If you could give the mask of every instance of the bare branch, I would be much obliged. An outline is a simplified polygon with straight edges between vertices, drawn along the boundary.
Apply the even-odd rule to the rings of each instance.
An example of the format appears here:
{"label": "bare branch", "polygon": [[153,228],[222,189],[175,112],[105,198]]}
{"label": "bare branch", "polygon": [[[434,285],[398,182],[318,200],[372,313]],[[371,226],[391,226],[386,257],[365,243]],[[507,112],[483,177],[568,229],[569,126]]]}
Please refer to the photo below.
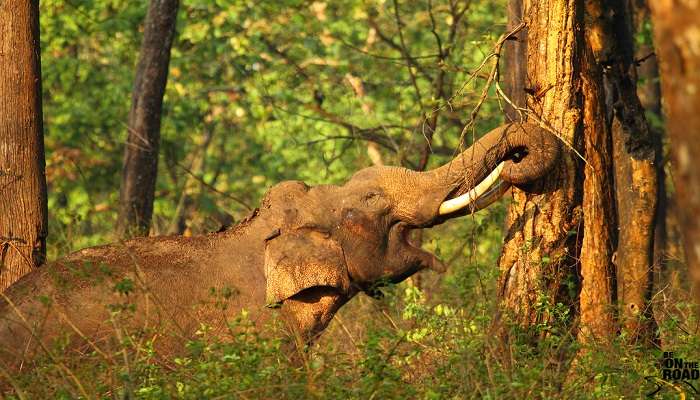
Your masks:
{"label": "bare branch", "polygon": [[417,62],[414,56],[404,54],[403,50],[401,46],[395,42],[382,31],[377,23],[374,19],[370,17],[368,21],[371,27],[374,28],[377,33],[377,36],[387,45],[400,53],[407,64],[412,67],[424,77],[429,80],[433,80],[430,75],[423,65]]}
{"label": "bare branch", "polygon": [[500,56],[503,46],[506,41],[525,27],[526,23],[521,23],[508,33],[501,35],[494,48],[494,52],[485,58],[484,62],[492,57],[496,59],[492,67],[487,80],[480,97],[477,103],[470,114],[470,119],[464,127],[460,135],[460,147],[464,146],[464,139],[466,134],[473,126],[480,109],[487,97],[489,90],[493,83],[498,81],[499,63]]}
{"label": "bare branch", "polygon": [[180,163],[176,164],[194,179],[208,189],[233,201],[244,207],[249,211],[254,209],[245,201],[228,193],[223,192],[217,189],[213,186],[208,183],[203,179],[195,174],[191,171],[185,166]]}

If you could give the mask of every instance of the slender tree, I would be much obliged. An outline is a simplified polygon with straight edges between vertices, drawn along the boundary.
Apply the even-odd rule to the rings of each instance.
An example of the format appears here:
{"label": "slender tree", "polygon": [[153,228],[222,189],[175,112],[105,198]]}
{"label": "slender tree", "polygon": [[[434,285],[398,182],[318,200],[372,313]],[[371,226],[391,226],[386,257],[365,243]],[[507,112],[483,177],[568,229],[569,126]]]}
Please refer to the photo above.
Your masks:
{"label": "slender tree", "polygon": [[[650,127],[654,141],[655,158],[654,165],[656,171],[657,183],[656,215],[655,222],[653,257],[654,287],[663,287],[668,283],[676,282],[671,273],[678,271],[669,269],[670,248],[676,246],[669,242],[668,226],[669,218],[675,218],[675,214],[669,214],[671,200],[668,196],[666,188],[667,179],[666,168],[668,157],[664,150],[664,143],[665,131],[660,123],[663,119],[662,113],[661,94],[658,59],[655,53],[651,36],[650,11],[646,0],[638,0],[627,3],[633,18],[633,32],[636,37],[642,38],[637,44],[635,55],[635,60],[637,79],[637,93],[642,106],[650,120]],[[654,318],[661,324],[667,319],[668,313],[655,311]],[[658,340],[663,345],[664,337],[659,335]],[[680,239],[672,241],[680,246]]]}
{"label": "slender tree", "polygon": [[695,290],[698,302],[700,302],[700,197],[700,171],[695,164],[700,155],[700,56],[700,6],[698,2],[674,0],[649,1],[654,31],[654,41],[660,65],[661,86],[667,120],[666,128],[671,141],[670,152],[672,161],[673,175],[677,196],[679,219],[687,261],[691,276],[695,283]]}
{"label": "slender tree", "polygon": [[41,83],[38,1],[0,1],[0,91],[0,291],[4,289],[35,267],[43,263],[45,256],[45,244],[47,233],[47,206],[42,118]]}
{"label": "slender tree", "polygon": [[596,58],[598,38],[593,30],[596,23],[592,14],[601,9],[601,3],[594,0],[586,3],[582,20],[587,34],[579,38],[582,42],[581,63],[583,118],[584,163],[583,200],[582,210],[583,218],[583,230],[578,232],[582,237],[580,252],[580,268],[581,282],[579,298],[580,308],[580,329],[578,337],[580,342],[609,341],[616,331],[615,311],[614,304],[616,298],[613,260],[616,239],[614,186],[613,179],[613,147],[607,115],[606,93],[603,83],[604,70]]}
{"label": "slender tree", "polygon": [[[605,95],[608,100],[605,114],[608,118],[613,144],[616,205],[619,238],[616,250],[617,283],[622,325],[633,340],[642,337],[653,338],[655,327],[650,301],[653,279],[655,221],[658,187],[658,176],[655,164],[658,154],[656,147],[661,143],[655,139],[645,116],[643,107],[637,94],[636,78],[634,58],[635,46],[633,38],[633,12],[623,0],[603,2],[587,2],[592,28],[588,30],[596,61],[605,76]],[[597,3],[597,8],[589,5]]]}
{"label": "slender tree", "polygon": [[[640,102],[646,113],[659,122],[662,118],[661,92],[659,76],[658,62],[652,43],[647,40],[637,44],[635,51],[634,61],[637,78],[637,92]],[[659,272],[665,269],[666,260],[667,232],[666,224],[667,212],[667,195],[665,185],[666,179],[665,164],[666,158],[663,148],[664,131],[650,122],[650,127],[654,141],[655,159],[655,165],[658,186],[654,240],[654,267]],[[646,32],[646,27],[650,21],[649,8],[646,0],[637,0],[628,2],[629,11],[632,16],[632,34],[645,37],[652,32]]]}
{"label": "slender tree", "polygon": [[118,233],[123,237],[148,235],[151,223],[156,180],[157,176],[161,118],[163,97],[167,81],[171,47],[175,34],[178,0],[151,0],[145,20],[144,37],[140,53],[132,96],[132,103],[128,120],[128,135],[125,148],[120,196],[120,208],[118,224]]}

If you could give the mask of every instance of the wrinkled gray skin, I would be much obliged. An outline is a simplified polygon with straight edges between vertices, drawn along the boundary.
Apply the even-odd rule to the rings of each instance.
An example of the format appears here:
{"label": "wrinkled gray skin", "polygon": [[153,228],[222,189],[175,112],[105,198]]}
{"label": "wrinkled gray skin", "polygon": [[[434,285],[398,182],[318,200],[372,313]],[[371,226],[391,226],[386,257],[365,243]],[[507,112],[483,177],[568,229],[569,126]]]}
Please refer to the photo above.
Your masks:
{"label": "wrinkled gray skin", "polygon": [[[555,138],[537,127],[526,125],[507,125],[490,132],[448,164],[432,171],[420,173],[397,167],[372,167],[359,171],[343,186],[324,185],[312,188],[299,181],[282,182],[268,190],[260,207],[244,221],[228,231],[195,237],[152,237],[85,249],[33,271],[7,290],[0,302],[0,361],[12,367],[40,351],[38,339],[46,344],[66,333],[71,333],[76,350],[109,345],[114,339],[114,326],[149,336],[149,327],[166,327],[171,334],[158,336],[156,346],[168,351],[177,350],[204,322],[215,333],[225,334],[229,329],[226,323],[246,309],[251,320],[260,327],[274,317],[281,320],[288,335],[298,344],[308,343],[326,327],[337,310],[358,292],[374,293],[376,285],[399,281],[424,268],[442,270],[442,264],[431,254],[408,243],[407,236],[411,229],[430,227],[474,210],[467,209],[444,216],[437,215],[441,203],[469,190],[482,180],[503,160],[507,160],[500,178],[515,185],[527,185],[544,175],[558,159],[560,149]],[[110,319],[110,310],[120,309],[124,309]],[[125,304],[134,304],[136,312],[132,312]]]}

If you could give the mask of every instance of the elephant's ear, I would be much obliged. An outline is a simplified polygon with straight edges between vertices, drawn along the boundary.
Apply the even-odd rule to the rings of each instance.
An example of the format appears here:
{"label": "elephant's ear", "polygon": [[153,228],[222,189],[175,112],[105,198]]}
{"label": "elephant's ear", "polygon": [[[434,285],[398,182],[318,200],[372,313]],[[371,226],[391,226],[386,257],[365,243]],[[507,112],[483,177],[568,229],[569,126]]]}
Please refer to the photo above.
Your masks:
{"label": "elephant's ear", "polygon": [[350,288],[350,281],[342,248],[326,234],[310,229],[305,229],[282,233],[266,242],[264,269],[266,280],[266,301],[268,306],[275,306],[305,290],[318,287],[332,288],[343,295],[348,293]]}

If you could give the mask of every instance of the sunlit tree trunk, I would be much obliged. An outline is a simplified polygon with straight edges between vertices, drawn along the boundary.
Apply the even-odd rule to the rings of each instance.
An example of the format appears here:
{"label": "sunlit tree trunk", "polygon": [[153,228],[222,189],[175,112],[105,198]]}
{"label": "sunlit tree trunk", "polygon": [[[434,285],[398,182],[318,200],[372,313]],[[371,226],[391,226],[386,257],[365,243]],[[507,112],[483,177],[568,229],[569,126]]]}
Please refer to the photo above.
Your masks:
{"label": "sunlit tree trunk", "polygon": [[[581,156],[570,150],[559,170],[544,183],[546,192],[553,191],[546,199],[514,191],[515,201],[509,211],[507,236],[500,262],[502,270],[501,291],[504,305],[520,325],[531,326],[551,319],[548,313],[553,304],[568,300],[574,309],[573,296],[562,296],[567,287],[577,288],[577,282],[567,281],[567,269],[579,269],[581,279],[578,285],[579,339],[583,342],[609,341],[618,330],[615,303],[619,300],[622,305],[623,324],[633,338],[652,337],[655,326],[650,306],[656,208],[658,192],[656,162],[659,158],[659,141],[653,136],[637,94],[632,33],[632,12],[623,1],[605,2],[595,0],[566,3],[541,1],[534,4],[525,1],[523,15],[528,25],[527,75],[524,90],[528,95],[529,118],[545,121]],[[509,68],[507,78],[510,97],[516,98],[519,93],[513,91],[513,72]]]}
{"label": "sunlit tree trunk", "polygon": [[120,191],[120,208],[118,224],[118,234],[123,237],[148,235],[152,217],[154,196],[158,166],[158,155],[163,97],[167,80],[171,46],[175,34],[176,18],[178,7],[178,0],[151,0],[145,21],[144,36],[139,58],[132,95],[132,102],[128,122],[128,134],[124,157],[122,179]]}
{"label": "sunlit tree trunk", "polygon": [[47,233],[47,207],[42,117],[38,0],[0,1],[0,292],[35,267],[43,263],[45,256],[45,244]]}
{"label": "sunlit tree trunk", "polygon": [[617,330],[616,326],[614,304],[616,296],[614,267],[612,263],[616,239],[616,224],[613,173],[613,147],[606,115],[605,90],[603,86],[603,70],[596,62],[590,40],[586,39],[585,48],[582,58],[582,75],[584,155],[586,162],[584,166],[583,197],[583,238],[580,251],[580,266],[581,284],[579,297],[580,311],[580,326],[578,338],[580,342],[608,342]]}
{"label": "sunlit tree trunk", "polygon": [[[661,99],[661,92],[657,57],[654,53],[653,45],[641,42],[635,49],[635,60],[637,79],[637,94],[641,104],[647,114],[658,121],[662,120]],[[664,167],[665,159],[663,148],[663,130],[656,126],[650,120],[650,127],[654,141],[655,161],[658,188],[657,193],[657,207],[654,238],[654,265],[657,270],[665,269],[665,251],[667,240],[666,224],[667,212],[667,204],[665,183],[666,175]],[[630,12],[633,17],[633,35],[645,35],[645,25],[649,22],[649,9],[646,0],[630,1]]]}
{"label": "sunlit tree trunk", "polygon": [[[580,338],[584,341],[608,340],[616,331],[614,304],[616,293],[612,261],[616,241],[612,159],[613,151],[609,125],[606,119],[606,100],[602,68],[596,61],[590,40],[582,34],[588,23],[582,1],[572,1],[567,3],[541,1],[536,3],[524,2],[523,17],[528,24],[526,60],[527,72],[523,89],[527,94],[528,119],[543,121],[561,136],[567,150],[559,169],[544,182],[545,196],[528,195],[516,190],[508,215],[506,242],[500,260],[502,274],[500,287],[503,304],[518,324],[528,327],[552,320],[552,310],[565,308],[580,313]],[[518,87],[514,79],[508,74],[508,88]],[[511,97],[517,99],[518,92],[510,89]]]}
{"label": "sunlit tree trunk", "polygon": [[666,128],[670,138],[670,153],[673,164],[673,175],[677,196],[679,219],[690,274],[695,283],[695,293],[700,303],[700,172],[696,162],[700,157],[700,72],[700,3],[691,1],[677,0],[658,0],[649,2],[654,30],[654,41],[660,65],[662,92],[667,120]]}
{"label": "sunlit tree trunk", "polygon": [[607,106],[604,113],[609,121],[613,141],[615,189],[619,237],[615,259],[620,307],[623,325],[631,339],[653,336],[655,326],[650,302],[653,279],[653,250],[657,196],[656,144],[637,93],[634,59],[634,41],[632,35],[633,14],[623,1],[586,1],[587,19],[590,25],[586,31],[597,63],[605,76],[605,95]]}
{"label": "sunlit tree trunk", "polygon": [[[501,276],[499,286],[501,301],[510,320],[524,327],[532,327],[552,319],[554,306],[558,303],[570,306],[575,295],[575,275],[578,259],[577,244],[581,218],[580,161],[568,150],[558,166],[540,188],[546,195],[530,194],[513,189],[513,202],[508,211],[505,242],[499,261]],[[523,20],[528,24],[526,61],[527,67],[527,79],[524,90],[528,93],[526,106],[533,111],[528,118],[542,120],[562,137],[564,141],[580,148],[581,109],[580,96],[577,92],[580,82],[577,60],[580,43],[576,29],[580,16],[575,1],[546,0],[534,2],[526,1],[523,5]]]}

